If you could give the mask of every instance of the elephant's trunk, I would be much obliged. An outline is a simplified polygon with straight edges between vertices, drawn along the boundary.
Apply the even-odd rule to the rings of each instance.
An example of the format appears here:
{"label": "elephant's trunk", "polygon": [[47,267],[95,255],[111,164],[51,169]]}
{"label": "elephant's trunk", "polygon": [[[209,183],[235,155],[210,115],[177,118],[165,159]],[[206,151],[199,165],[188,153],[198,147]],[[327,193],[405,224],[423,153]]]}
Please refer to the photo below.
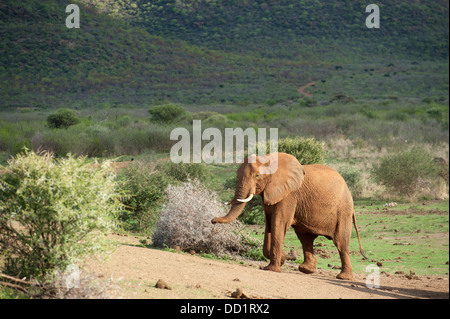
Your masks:
{"label": "elephant's trunk", "polygon": [[237,202],[233,200],[233,203],[231,208],[227,215],[223,217],[219,217],[215,218],[211,221],[213,224],[218,223],[229,223],[235,220],[242,212],[246,204],[246,203]]}
{"label": "elephant's trunk", "polygon": [[239,182],[236,189],[234,198],[229,202],[232,206],[230,210],[226,216],[214,218],[211,222],[214,224],[217,223],[229,223],[235,220],[242,212],[246,204],[253,196],[255,190],[249,191],[248,189],[246,190],[242,187],[243,183]]}

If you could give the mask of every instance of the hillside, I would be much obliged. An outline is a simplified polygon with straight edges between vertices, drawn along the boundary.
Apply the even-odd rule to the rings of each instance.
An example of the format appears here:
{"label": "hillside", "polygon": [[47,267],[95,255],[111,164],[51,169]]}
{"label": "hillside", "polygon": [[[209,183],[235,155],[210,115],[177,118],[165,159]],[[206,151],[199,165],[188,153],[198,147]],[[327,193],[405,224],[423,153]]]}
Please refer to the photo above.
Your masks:
{"label": "hillside", "polygon": [[[129,0],[118,1],[110,0],[81,0],[102,11],[129,21],[134,25],[143,26],[151,33],[170,38],[182,39],[200,46],[237,52],[256,51],[265,56],[297,58],[304,60],[305,47],[328,58],[345,57],[350,49],[358,56],[367,56],[368,50],[372,59],[374,55],[395,56],[412,56],[420,58],[448,58],[448,1],[406,1],[390,0],[379,3],[381,29],[368,29],[365,25],[367,1],[353,0],[328,1],[306,0],[297,1],[289,0],[268,1],[190,0],[161,0],[155,1],[139,0],[135,1]],[[326,52],[333,47],[338,48],[331,54]]]}
{"label": "hillside", "polygon": [[269,2],[263,1],[143,1],[81,0],[81,29],[67,29],[64,24],[66,2],[61,0],[4,0],[0,4],[0,108],[14,107],[85,106],[150,105],[161,100],[210,105],[214,103],[245,105],[259,103],[271,105],[304,99],[296,89],[312,81],[318,81],[316,85],[308,89],[317,101],[330,101],[337,93],[365,100],[382,99],[392,96],[420,100],[427,97],[448,100],[448,1],[385,1],[382,7],[382,29],[369,31],[364,24],[364,5],[359,1],[336,1],[331,4],[314,0]]}
{"label": "hillside", "polygon": [[[67,29],[64,24],[66,2],[45,0],[40,2],[28,1],[5,1],[0,4],[0,48],[2,52],[0,59],[0,71],[2,102],[4,106],[27,103],[35,103],[39,105],[39,96],[54,96],[62,93],[81,99],[88,95],[97,94],[111,96],[121,100],[121,93],[133,98],[127,102],[133,102],[136,94],[143,94],[145,98],[172,98],[165,91],[185,90],[193,87],[205,89],[233,79],[241,72],[240,67],[247,64],[246,60],[217,52],[188,45],[179,41],[167,40],[160,37],[151,35],[141,28],[132,27],[122,21],[99,14],[92,9],[81,7],[82,17],[82,27],[78,29]],[[252,74],[251,68],[247,68],[250,78]]]}

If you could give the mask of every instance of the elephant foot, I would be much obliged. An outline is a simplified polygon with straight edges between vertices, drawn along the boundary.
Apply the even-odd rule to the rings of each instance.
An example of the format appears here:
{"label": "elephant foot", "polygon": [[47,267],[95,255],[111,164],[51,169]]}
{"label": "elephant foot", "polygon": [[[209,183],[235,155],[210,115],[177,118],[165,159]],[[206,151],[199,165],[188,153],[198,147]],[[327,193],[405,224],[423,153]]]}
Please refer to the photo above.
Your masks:
{"label": "elephant foot", "polygon": [[303,264],[298,267],[298,268],[300,272],[307,274],[311,274],[316,272],[316,267],[311,265],[305,264]]}
{"label": "elephant foot", "polygon": [[277,272],[282,272],[281,269],[281,267],[272,265],[273,264],[269,264],[269,265],[262,268],[262,270],[265,270]]}
{"label": "elephant foot", "polygon": [[353,274],[351,271],[349,272],[343,272],[339,273],[336,277],[337,279],[346,280],[352,280],[354,279]]}

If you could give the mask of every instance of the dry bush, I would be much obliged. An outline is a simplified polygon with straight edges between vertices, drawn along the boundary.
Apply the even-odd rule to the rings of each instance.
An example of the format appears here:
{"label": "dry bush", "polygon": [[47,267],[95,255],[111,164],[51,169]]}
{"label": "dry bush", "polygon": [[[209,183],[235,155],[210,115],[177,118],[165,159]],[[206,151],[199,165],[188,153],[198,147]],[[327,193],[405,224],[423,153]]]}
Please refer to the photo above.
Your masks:
{"label": "dry bush", "polygon": [[211,219],[227,214],[225,208],[219,201],[216,194],[209,191],[197,181],[188,181],[178,186],[169,185],[166,191],[167,195],[166,199],[166,203],[163,207],[152,238],[153,244],[157,247],[167,247],[174,248],[178,246],[183,250],[191,250],[213,253],[218,255],[235,254],[246,252],[249,248],[239,233],[242,226],[241,222],[235,221],[229,224],[212,224]]}

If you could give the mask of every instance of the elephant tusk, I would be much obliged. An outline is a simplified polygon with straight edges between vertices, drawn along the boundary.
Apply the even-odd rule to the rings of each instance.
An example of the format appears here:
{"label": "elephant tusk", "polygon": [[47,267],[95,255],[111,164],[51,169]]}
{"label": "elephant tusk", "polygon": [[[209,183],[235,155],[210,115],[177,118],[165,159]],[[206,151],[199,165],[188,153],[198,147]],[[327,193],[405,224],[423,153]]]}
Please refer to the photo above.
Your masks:
{"label": "elephant tusk", "polygon": [[253,198],[253,194],[249,194],[251,195],[247,198],[245,199],[236,199],[240,202],[248,202]]}
{"label": "elephant tusk", "polygon": [[232,202],[232,200],[228,202],[224,202],[224,205],[230,205]]}

